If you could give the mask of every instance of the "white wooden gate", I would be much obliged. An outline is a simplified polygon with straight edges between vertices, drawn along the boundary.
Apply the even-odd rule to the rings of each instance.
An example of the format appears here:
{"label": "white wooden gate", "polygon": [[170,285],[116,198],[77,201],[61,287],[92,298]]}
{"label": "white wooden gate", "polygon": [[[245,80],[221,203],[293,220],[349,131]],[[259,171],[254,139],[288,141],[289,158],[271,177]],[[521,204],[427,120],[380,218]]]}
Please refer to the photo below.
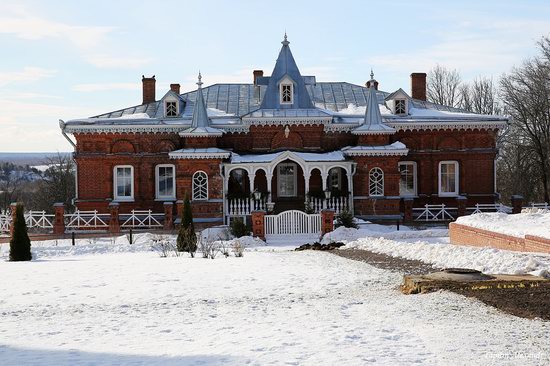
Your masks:
{"label": "white wooden gate", "polygon": [[307,214],[301,211],[295,210],[288,211],[285,211],[277,215],[265,215],[265,231],[266,239],[273,238],[279,236],[319,237],[321,233],[321,214]]}

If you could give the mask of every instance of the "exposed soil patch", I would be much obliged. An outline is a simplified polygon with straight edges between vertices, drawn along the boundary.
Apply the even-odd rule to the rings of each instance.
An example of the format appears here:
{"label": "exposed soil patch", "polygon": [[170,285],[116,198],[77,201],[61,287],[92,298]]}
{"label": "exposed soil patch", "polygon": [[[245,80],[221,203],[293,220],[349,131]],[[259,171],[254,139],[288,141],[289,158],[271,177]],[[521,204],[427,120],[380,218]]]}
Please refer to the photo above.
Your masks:
{"label": "exposed soil patch", "polygon": [[[474,297],[479,300],[502,311],[516,316],[530,319],[535,318],[550,320],[550,282],[538,287],[524,288],[480,290],[451,290],[454,292],[469,297]],[[343,250],[333,250],[331,253],[350,259],[364,262],[379,268],[405,274],[410,274],[421,275],[441,270],[442,269],[420,261],[390,256],[365,250],[351,249],[345,249]]]}

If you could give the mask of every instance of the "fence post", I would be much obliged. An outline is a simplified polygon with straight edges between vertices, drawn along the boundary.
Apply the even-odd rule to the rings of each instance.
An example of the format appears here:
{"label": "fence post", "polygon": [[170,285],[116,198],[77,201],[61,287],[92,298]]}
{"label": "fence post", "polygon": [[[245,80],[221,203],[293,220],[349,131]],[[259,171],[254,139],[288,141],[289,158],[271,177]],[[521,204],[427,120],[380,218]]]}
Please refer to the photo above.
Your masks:
{"label": "fence post", "polygon": [[112,233],[118,233],[120,232],[119,211],[119,204],[112,201],[109,205],[110,216],[109,227],[109,232]]}
{"label": "fence post", "polygon": [[65,229],[64,208],[64,203],[56,203],[54,204],[55,216],[53,226],[53,233],[57,235],[61,235],[65,233]]}
{"label": "fence post", "polygon": [[10,221],[9,227],[10,237],[13,236],[14,226],[16,216],[17,202],[14,202],[10,204],[11,222]]}
{"label": "fence post", "polygon": [[256,211],[252,211],[251,213],[252,225],[253,236],[258,237],[263,240],[265,240],[265,217],[266,211],[258,210]]}
{"label": "fence post", "polygon": [[405,198],[404,201],[404,221],[407,222],[412,222],[413,220],[413,207],[414,199],[412,198]]}
{"label": "fence post", "polygon": [[465,216],[467,213],[467,198],[464,196],[457,196],[456,198],[457,202],[457,206],[458,210],[457,217]]}
{"label": "fence post", "polygon": [[521,212],[523,204],[523,196],[519,195],[512,195],[511,199],[512,205],[512,214],[522,213]]}
{"label": "fence post", "polygon": [[164,202],[163,206],[164,208],[164,224],[163,229],[166,230],[173,230],[174,227],[173,222],[173,202]]}
{"label": "fence post", "polygon": [[334,221],[335,211],[330,209],[325,209],[321,211],[321,227],[322,235],[326,235],[325,234],[334,230]]}

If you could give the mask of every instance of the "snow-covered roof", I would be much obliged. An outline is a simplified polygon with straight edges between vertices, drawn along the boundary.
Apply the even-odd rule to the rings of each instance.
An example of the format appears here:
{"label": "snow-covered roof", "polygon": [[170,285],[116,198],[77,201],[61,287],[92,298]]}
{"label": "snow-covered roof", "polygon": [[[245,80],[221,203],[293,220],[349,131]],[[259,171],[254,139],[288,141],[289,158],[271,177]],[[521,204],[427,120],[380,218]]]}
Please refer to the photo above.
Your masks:
{"label": "snow-covered roof", "polygon": [[241,155],[233,153],[231,157],[231,163],[269,163],[283,156],[290,158],[297,158],[305,162],[328,162],[345,161],[346,159],[342,151],[336,151],[324,153],[311,153],[303,152],[281,151],[281,152],[265,154],[253,154]]}
{"label": "snow-covered roof", "polygon": [[343,153],[348,156],[377,156],[400,155],[407,155],[409,150],[407,149],[406,145],[398,141],[389,145],[375,146],[349,146],[342,149]]}
{"label": "snow-covered roof", "polygon": [[228,158],[232,154],[229,151],[217,148],[191,148],[187,149],[182,149],[173,151],[169,153],[169,158],[174,159],[211,159],[224,159]]}
{"label": "snow-covered roof", "polygon": [[396,132],[393,128],[386,126],[383,121],[380,109],[380,105],[377,99],[376,87],[377,83],[371,69],[371,79],[369,82],[369,93],[363,121],[359,126],[352,131],[352,134],[360,135],[373,134],[392,134]]}

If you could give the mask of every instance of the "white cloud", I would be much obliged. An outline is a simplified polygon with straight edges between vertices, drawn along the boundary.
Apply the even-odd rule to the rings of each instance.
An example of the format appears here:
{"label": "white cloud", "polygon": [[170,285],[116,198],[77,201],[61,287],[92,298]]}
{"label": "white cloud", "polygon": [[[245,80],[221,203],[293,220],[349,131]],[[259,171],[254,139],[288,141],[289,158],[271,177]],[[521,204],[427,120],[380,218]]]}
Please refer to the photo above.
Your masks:
{"label": "white cloud", "polygon": [[0,34],[12,34],[22,39],[31,40],[39,40],[47,38],[53,38],[64,39],[79,47],[84,49],[96,46],[103,40],[106,35],[114,30],[114,27],[100,26],[86,26],[72,25],[60,22],[50,20],[37,16],[33,11],[22,6],[16,6],[9,4],[5,4],[0,7]]}
{"label": "white cloud", "polygon": [[52,70],[46,69],[39,67],[32,67],[28,66],[23,68],[23,70],[18,71],[0,72],[0,86],[4,86],[11,83],[22,82],[34,82],[42,79],[47,78],[54,76],[57,72],[56,70]]}
{"label": "white cloud", "polygon": [[115,90],[141,90],[141,83],[87,83],[85,84],[78,84],[73,86],[72,90],[82,92],[93,92]]}
{"label": "white cloud", "polygon": [[153,60],[150,58],[141,58],[119,57],[102,54],[100,55],[94,55],[86,57],[87,61],[91,64],[97,67],[102,68],[129,68],[134,69],[139,68],[151,62]]}

